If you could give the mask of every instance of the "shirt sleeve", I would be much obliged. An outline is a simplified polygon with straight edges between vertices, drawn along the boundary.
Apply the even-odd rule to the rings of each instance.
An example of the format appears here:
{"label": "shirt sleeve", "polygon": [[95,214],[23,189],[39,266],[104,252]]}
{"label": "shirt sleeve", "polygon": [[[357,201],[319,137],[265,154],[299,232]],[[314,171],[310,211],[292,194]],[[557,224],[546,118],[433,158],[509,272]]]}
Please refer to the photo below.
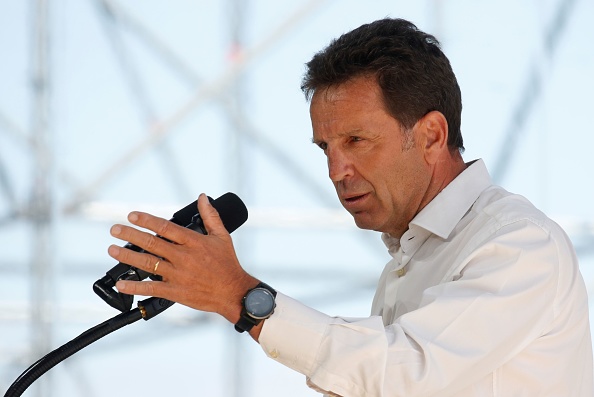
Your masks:
{"label": "shirt sleeve", "polygon": [[[420,307],[400,317],[386,327],[379,316],[356,319],[330,317],[279,293],[275,314],[265,322],[259,342],[268,356],[305,375],[316,389],[347,396],[403,396],[453,392],[467,387],[492,372],[545,333],[551,325],[556,311],[562,310],[558,303],[559,288],[559,254],[557,244],[546,230],[528,221],[508,225],[497,231],[457,265],[458,271],[452,279],[424,291]],[[571,284],[563,285],[565,297],[570,296]]]}

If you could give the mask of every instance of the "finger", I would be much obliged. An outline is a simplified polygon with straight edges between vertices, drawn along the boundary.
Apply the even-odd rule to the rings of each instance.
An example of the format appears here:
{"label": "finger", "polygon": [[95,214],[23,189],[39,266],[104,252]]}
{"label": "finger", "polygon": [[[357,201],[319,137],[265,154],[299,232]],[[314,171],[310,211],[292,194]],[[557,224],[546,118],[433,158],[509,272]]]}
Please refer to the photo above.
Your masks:
{"label": "finger", "polygon": [[133,211],[128,216],[128,220],[133,224],[142,228],[150,230],[154,232],[159,236],[173,242],[180,244],[185,241],[188,230],[168,220],[143,212]]}
{"label": "finger", "polygon": [[204,193],[202,193],[198,199],[198,209],[201,217],[203,221],[208,234],[217,236],[229,234],[224,225],[217,210],[214,208]]}
{"label": "finger", "polygon": [[[130,226],[115,224],[110,231],[111,235],[121,240],[129,242],[138,247],[157,256],[162,257],[170,258],[170,255],[175,254],[175,244],[171,244],[173,240],[160,236],[157,236],[151,233],[142,231]],[[141,214],[138,218],[132,218],[142,227],[149,228],[146,226],[141,226],[151,222],[147,221],[148,217],[151,217],[153,221],[157,218],[147,214]],[[184,240],[178,237],[178,234],[172,233],[166,233],[169,235],[175,235],[177,240],[184,241]],[[178,226],[170,222],[165,221],[174,226]],[[156,223],[160,223],[157,219]],[[163,227],[161,230],[165,230]]]}
{"label": "finger", "polygon": [[157,281],[137,281],[121,280],[116,283],[116,287],[118,291],[122,293],[131,295],[148,296],[158,297],[167,299],[169,289],[165,283]]}
{"label": "finger", "polygon": [[164,259],[147,253],[141,253],[114,245],[111,245],[108,249],[108,254],[113,258],[121,262],[156,275],[166,276],[172,268],[172,265]]}
{"label": "finger", "polygon": [[122,225],[114,225],[110,230],[111,235],[121,240],[126,241],[142,249],[159,257],[168,257],[170,243],[150,233],[144,232],[128,226]]}

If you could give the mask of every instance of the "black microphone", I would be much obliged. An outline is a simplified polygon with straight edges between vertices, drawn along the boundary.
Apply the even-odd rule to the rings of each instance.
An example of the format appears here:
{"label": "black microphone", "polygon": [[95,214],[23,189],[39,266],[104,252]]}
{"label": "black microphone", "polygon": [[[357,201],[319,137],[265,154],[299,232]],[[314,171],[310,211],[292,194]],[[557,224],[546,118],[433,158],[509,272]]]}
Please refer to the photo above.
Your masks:
{"label": "black microphone", "polygon": [[[111,306],[123,312],[131,309],[133,301],[133,296],[121,293],[114,289],[116,282],[120,280],[127,280],[140,281],[148,277],[154,280],[160,280],[160,277],[145,271],[121,262],[120,262],[107,272],[104,277],[96,281],[93,285],[93,289],[95,293]],[[248,219],[248,212],[246,206],[238,196],[229,192],[214,200],[209,197],[210,202],[217,211],[227,231],[231,233],[243,224]],[[177,211],[169,221],[193,230],[201,234],[207,234],[203,221],[197,209],[197,200]],[[139,252],[146,252],[145,250],[131,243],[127,243],[124,247]]]}

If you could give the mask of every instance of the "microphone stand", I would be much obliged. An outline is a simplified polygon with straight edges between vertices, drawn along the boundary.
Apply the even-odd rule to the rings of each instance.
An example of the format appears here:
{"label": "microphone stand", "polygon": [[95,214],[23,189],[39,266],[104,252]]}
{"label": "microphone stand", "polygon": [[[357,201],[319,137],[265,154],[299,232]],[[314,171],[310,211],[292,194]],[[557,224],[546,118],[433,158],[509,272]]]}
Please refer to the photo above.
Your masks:
{"label": "microphone stand", "polygon": [[[122,263],[119,263],[93,285],[93,291],[107,303],[122,312],[118,315],[84,332],[74,339],[49,353],[33,364],[18,377],[5,393],[4,397],[19,397],[36,380],[52,368],[77,352],[101,338],[123,327],[142,319],[148,320],[159,314],[175,303],[162,298],[152,297],[139,302],[136,309],[130,310],[133,302],[133,296],[120,293],[114,289],[116,282],[121,279],[139,281],[147,277],[160,281],[160,277]],[[247,220],[247,209],[241,199],[232,193],[227,193],[215,200],[209,197],[211,203],[219,213],[224,225],[230,234]],[[170,221],[202,234],[207,234],[203,221],[196,211],[197,202],[195,201],[174,214]],[[140,248],[129,243],[124,247],[139,252],[146,252]]]}
{"label": "microphone stand", "polygon": [[105,336],[123,327],[142,319],[146,321],[161,313],[175,303],[165,299],[152,297],[138,302],[138,307],[127,312],[121,313],[106,321],[91,328],[65,344],[49,353],[33,364],[20,375],[7,390],[4,397],[16,397],[21,396],[28,387],[36,380],[52,368],[72,355]]}

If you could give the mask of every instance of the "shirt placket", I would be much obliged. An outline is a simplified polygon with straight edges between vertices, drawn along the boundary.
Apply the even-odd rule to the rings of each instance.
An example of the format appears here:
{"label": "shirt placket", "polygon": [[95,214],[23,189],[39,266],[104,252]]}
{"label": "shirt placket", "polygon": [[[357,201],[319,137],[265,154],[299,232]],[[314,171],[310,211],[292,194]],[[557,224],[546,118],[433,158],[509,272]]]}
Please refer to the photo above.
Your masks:
{"label": "shirt placket", "polygon": [[421,234],[418,236],[410,230],[403,235],[397,248],[393,246],[390,252],[392,259],[392,264],[393,268],[389,273],[386,282],[383,310],[383,320],[386,326],[394,321],[394,316],[398,309],[398,291],[403,282],[405,282],[408,266],[414,254],[427,236]]}
{"label": "shirt placket", "polygon": [[383,320],[385,325],[390,324],[393,320],[394,314],[396,310],[394,303],[397,299],[399,285],[402,281],[402,278],[405,273],[405,269],[406,263],[403,263],[403,256],[402,247],[399,246],[396,252],[391,252],[393,258],[391,261],[392,270],[388,273],[386,283],[384,300],[383,311]]}

